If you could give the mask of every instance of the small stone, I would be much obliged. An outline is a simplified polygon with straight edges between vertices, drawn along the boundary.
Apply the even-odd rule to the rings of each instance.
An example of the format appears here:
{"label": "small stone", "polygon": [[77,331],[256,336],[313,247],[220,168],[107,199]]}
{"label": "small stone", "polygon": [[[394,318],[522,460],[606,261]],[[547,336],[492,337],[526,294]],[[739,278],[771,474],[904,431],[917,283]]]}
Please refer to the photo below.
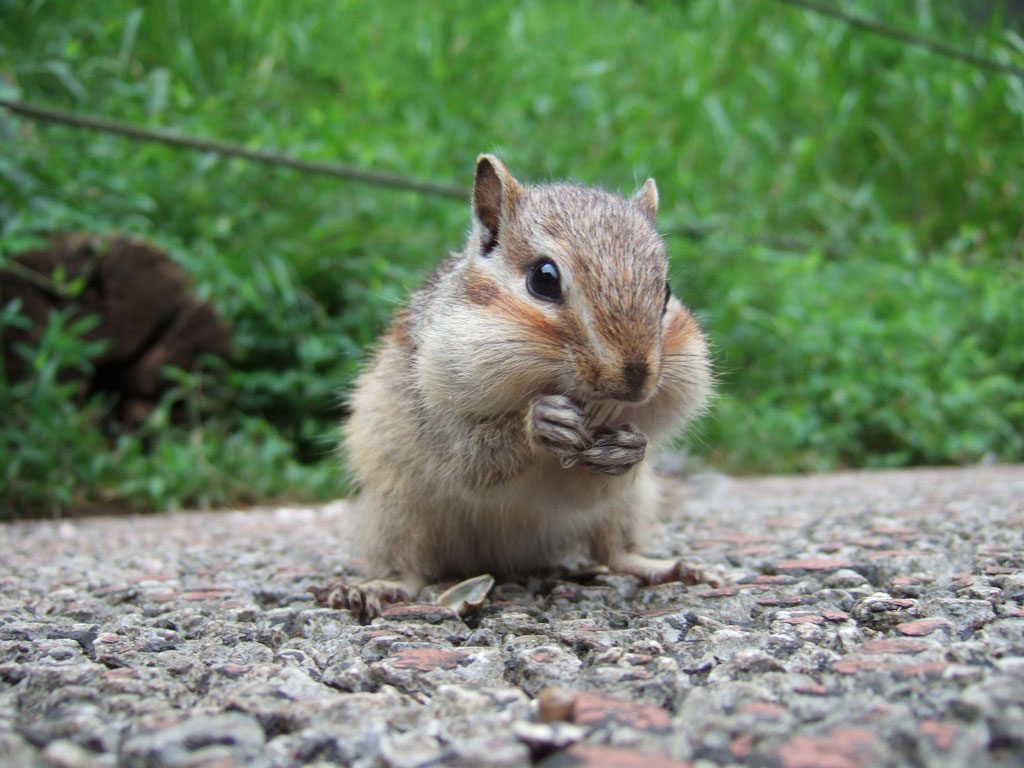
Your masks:
{"label": "small stone", "polygon": [[913,598],[920,597],[924,590],[925,586],[920,579],[910,576],[895,576],[890,581],[890,585],[892,594],[898,597],[906,597]]}
{"label": "small stone", "polygon": [[890,630],[894,625],[905,622],[908,613],[917,607],[917,601],[910,598],[895,598],[884,592],[877,592],[863,598],[853,606],[852,615],[858,623],[880,631]]}
{"label": "small stone", "polygon": [[541,721],[547,723],[559,721],[568,721],[572,719],[576,694],[571,690],[555,686],[550,686],[541,690],[537,696],[538,716]]}

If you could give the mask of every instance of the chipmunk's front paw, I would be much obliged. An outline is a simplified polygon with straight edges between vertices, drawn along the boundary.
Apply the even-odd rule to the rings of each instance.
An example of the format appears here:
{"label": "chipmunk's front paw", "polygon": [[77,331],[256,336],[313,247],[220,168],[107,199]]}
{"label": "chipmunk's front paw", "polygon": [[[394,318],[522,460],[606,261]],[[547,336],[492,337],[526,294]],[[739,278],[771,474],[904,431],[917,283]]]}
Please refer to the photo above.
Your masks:
{"label": "chipmunk's front paw", "polygon": [[578,454],[578,462],[594,472],[615,476],[621,475],[644,459],[647,445],[647,437],[633,424],[625,424],[615,428],[603,428],[596,433],[592,444]]}
{"label": "chipmunk's front paw", "polygon": [[398,581],[384,580],[375,580],[363,584],[351,585],[338,581],[323,587],[310,587],[308,591],[312,593],[318,603],[337,609],[348,609],[365,623],[380,615],[386,604],[412,601],[413,597],[405,585]]}
{"label": "chipmunk's front paw", "polygon": [[563,465],[567,462],[575,463],[575,459],[592,441],[591,435],[585,424],[585,416],[580,407],[567,397],[559,395],[550,395],[537,398],[531,408],[529,418],[529,429],[534,442],[562,459]]}

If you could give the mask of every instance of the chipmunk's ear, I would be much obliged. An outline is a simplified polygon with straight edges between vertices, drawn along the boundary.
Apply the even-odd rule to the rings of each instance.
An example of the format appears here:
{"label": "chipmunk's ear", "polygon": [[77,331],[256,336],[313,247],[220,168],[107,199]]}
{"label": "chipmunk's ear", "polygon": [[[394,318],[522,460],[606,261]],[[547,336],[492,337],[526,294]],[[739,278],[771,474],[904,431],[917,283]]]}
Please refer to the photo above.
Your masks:
{"label": "chipmunk's ear", "polygon": [[486,154],[478,156],[473,193],[473,203],[474,215],[483,227],[482,252],[486,255],[496,246],[502,222],[506,220],[518,197],[519,185],[504,164],[493,155]]}
{"label": "chipmunk's ear", "polygon": [[657,187],[653,178],[648,178],[644,183],[637,191],[632,198],[633,202],[637,204],[648,219],[654,224],[658,209],[659,199]]}

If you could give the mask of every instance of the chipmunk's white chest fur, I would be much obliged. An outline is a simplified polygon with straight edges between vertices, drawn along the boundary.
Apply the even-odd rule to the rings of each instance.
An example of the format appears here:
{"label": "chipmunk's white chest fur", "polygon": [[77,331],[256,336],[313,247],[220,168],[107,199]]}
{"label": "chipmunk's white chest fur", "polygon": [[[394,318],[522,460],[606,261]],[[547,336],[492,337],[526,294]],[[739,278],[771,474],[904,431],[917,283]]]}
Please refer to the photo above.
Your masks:
{"label": "chipmunk's white chest fur", "polygon": [[493,489],[458,489],[451,486],[441,489],[430,506],[432,513],[439,516],[435,523],[444,533],[439,545],[447,572],[471,574],[486,572],[504,574],[521,574],[556,565],[567,557],[586,550],[592,535],[639,486],[653,494],[653,479],[645,467],[622,477],[599,477],[583,469],[564,469],[557,460],[545,458],[513,480]]}

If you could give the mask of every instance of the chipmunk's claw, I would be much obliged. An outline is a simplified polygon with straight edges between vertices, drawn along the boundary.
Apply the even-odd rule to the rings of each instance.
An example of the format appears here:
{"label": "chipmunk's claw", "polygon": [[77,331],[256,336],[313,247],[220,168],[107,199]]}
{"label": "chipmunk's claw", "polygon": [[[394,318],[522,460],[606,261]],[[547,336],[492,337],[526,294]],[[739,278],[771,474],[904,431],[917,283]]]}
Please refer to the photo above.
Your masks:
{"label": "chipmunk's claw", "polygon": [[560,395],[547,395],[535,400],[530,410],[529,423],[530,432],[535,442],[539,445],[562,459],[564,465],[579,455],[592,441],[591,435],[585,424],[585,415],[579,406],[567,397]]}
{"label": "chipmunk's claw", "polygon": [[307,589],[319,604],[336,609],[347,609],[366,623],[379,616],[387,604],[412,601],[412,597],[404,585],[399,582],[384,580],[376,580],[357,585],[351,585],[338,581],[323,587],[311,587]]}
{"label": "chipmunk's claw", "polygon": [[578,454],[579,462],[592,471],[613,476],[621,475],[643,460],[646,454],[647,438],[634,424],[624,424],[615,428],[603,428],[597,432],[592,444]]}

